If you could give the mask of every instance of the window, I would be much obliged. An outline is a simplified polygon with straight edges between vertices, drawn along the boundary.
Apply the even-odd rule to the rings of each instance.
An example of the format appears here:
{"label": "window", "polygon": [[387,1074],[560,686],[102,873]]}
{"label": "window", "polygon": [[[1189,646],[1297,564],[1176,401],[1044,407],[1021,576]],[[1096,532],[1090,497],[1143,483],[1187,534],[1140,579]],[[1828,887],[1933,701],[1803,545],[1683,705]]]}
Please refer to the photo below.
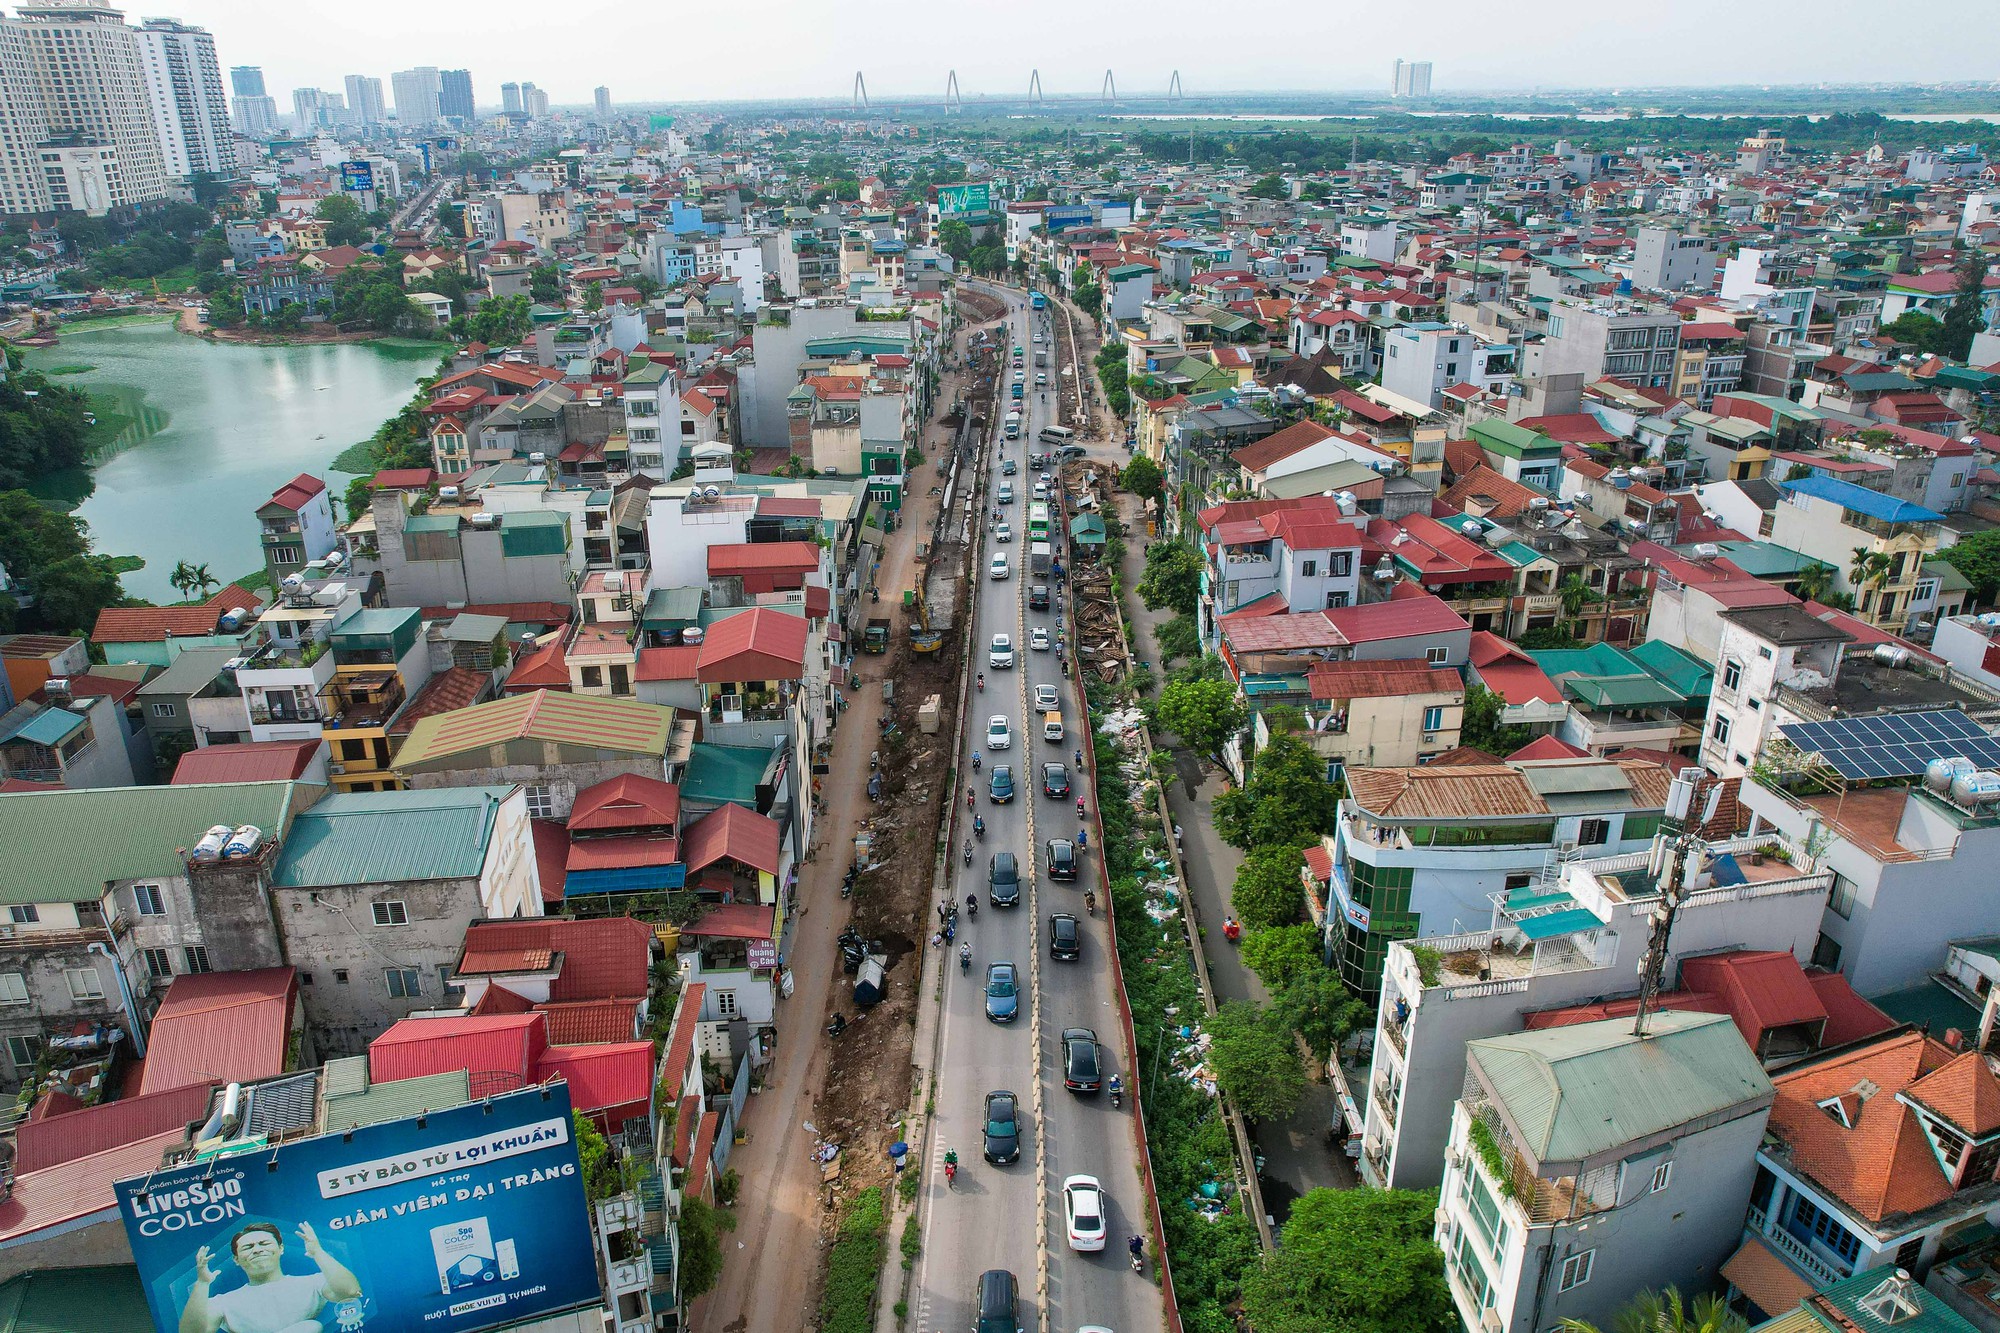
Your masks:
{"label": "window", "polygon": [[1833,912],[1843,919],[1851,918],[1857,895],[1857,887],[1853,881],[1836,872],[1834,877],[1828,905]]}
{"label": "window", "polygon": [[1578,835],[1579,846],[1597,846],[1605,844],[1608,840],[1609,820],[1602,818],[1587,818],[1580,821]]}
{"label": "window", "polygon": [[39,910],[35,904],[12,905],[9,910],[11,921],[15,924],[34,924],[39,922]]}
{"label": "window", "polygon": [[187,971],[194,974],[205,973],[212,971],[206,946],[184,946],[184,957]]}
{"label": "window", "polygon": [[20,973],[0,973],[0,1005],[21,1005],[30,1002],[24,974]]}
{"label": "window", "polygon": [[388,968],[384,973],[388,994],[395,998],[418,998],[421,994],[419,969],[411,968]]}
{"label": "window", "polygon": [[1590,1278],[1594,1260],[1594,1248],[1566,1257],[1562,1262],[1559,1283],[1559,1292],[1566,1292],[1587,1283]]}
{"label": "window", "polygon": [[1435,646],[1426,649],[1426,660],[1429,665],[1448,665],[1449,649],[1444,646]]}
{"label": "window", "polygon": [[1767,647],[1758,647],[1758,654],[1759,658],[1765,660],[1773,660],[1773,652],[1771,648]]}
{"label": "window", "polygon": [[336,984],[345,985],[349,983],[349,973],[347,969],[342,969],[338,968],[333,970],[333,976]]}
{"label": "window", "polygon": [[528,786],[525,791],[525,799],[530,818],[546,819],[555,817],[555,804],[552,791],[546,786]]}
{"label": "window", "polygon": [[1333,554],[1329,559],[1328,572],[1329,576],[1340,578],[1348,577],[1352,573],[1353,555],[1347,552]]}
{"label": "window", "polygon": [[10,1061],[17,1070],[26,1070],[35,1065],[44,1046],[42,1038],[31,1036],[8,1036],[7,1041],[7,1050]]}
{"label": "window", "polygon": [[158,885],[142,884],[133,886],[133,893],[138,914],[144,916],[159,916],[165,914],[163,896]]}
{"label": "window", "polygon": [[1811,965],[1828,970],[1838,970],[1841,954],[1841,946],[1822,931],[1817,939],[1809,961]]}
{"label": "window", "polygon": [[719,1018],[735,1018],[741,1015],[735,992],[731,990],[717,990],[714,996],[716,1013]]}
{"label": "window", "polygon": [[1722,683],[1725,689],[1735,691],[1740,687],[1743,665],[1740,660],[1733,658],[1725,659]]}
{"label": "window", "polygon": [[1317,560],[1308,559],[1302,562],[1301,569],[1301,576],[1309,578],[1316,576],[1317,570]]}
{"label": "window", "polygon": [[1731,728],[1730,719],[1725,716],[1717,716],[1712,725],[1710,733],[1713,739],[1722,743],[1727,743]]}
{"label": "window", "polygon": [[1517,872],[1507,874],[1503,883],[1504,891],[1509,894],[1525,889],[1534,881],[1535,876],[1529,872]]}
{"label": "window", "polygon": [[154,979],[163,979],[173,976],[173,970],[170,952],[167,948],[147,948],[142,951],[142,957],[148,976]]}
{"label": "window", "polygon": [[581,685],[586,688],[601,687],[603,683],[603,673],[601,667],[593,666],[585,666],[580,669],[580,677]]}
{"label": "window", "polygon": [[378,926],[400,926],[409,924],[405,902],[398,900],[385,900],[372,903],[373,923]]}
{"label": "window", "polygon": [[155,702],[150,705],[150,716],[157,718],[171,718],[177,715],[177,706],[172,702]]}
{"label": "window", "polygon": [[440,992],[448,1002],[456,1003],[463,1000],[464,988],[451,983],[452,966],[448,964],[440,964],[437,968]]}
{"label": "window", "polygon": [[1326,596],[1327,609],[1341,609],[1347,607],[1350,603],[1350,595],[1345,591],[1329,591]]}
{"label": "window", "polygon": [[1443,706],[1430,706],[1423,711],[1422,729],[1426,732],[1434,732],[1440,730],[1443,724]]}
{"label": "window", "polygon": [[1654,1169],[1649,1188],[1649,1193],[1657,1193],[1666,1189],[1670,1182],[1674,1163],[1670,1161],[1661,1164]]}
{"label": "window", "polygon": [[81,1000],[102,999],[104,994],[101,981],[96,971],[90,968],[65,968],[64,976],[72,999]]}

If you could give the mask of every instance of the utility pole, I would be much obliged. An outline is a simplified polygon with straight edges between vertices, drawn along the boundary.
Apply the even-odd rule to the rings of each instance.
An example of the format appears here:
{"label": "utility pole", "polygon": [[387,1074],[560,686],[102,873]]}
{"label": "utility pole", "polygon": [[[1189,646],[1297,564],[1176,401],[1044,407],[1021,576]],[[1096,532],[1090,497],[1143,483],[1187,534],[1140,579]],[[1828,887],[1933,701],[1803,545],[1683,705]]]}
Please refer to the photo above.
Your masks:
{"label": "utility pole", "polygon": [[1701,831],[1713,817],[1721,795],[1720,784],[1711,785],[1698,818],[1694,816],[1698,782],[1691,770],[1684,770],[1671,782],[1662,829],[1653,846],[1649,870],[1660,887],[1659,900],[1650,915],[1648,948],[1641,966],[1641,990],[1632,1034],[1642,1039],[1647,1036],[1647,1023],[1661,991],[1672,927],[1686,896],[1686,867],[1690,856],[1706,847]]}

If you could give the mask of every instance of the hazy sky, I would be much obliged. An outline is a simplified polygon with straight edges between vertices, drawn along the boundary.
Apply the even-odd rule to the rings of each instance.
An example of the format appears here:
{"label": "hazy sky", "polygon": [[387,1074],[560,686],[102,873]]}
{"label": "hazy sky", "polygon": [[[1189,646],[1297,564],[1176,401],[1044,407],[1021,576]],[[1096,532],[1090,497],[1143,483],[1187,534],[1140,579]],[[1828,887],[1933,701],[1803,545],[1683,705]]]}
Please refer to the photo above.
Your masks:
{"label": "hazy sky", "polygon": [[283,111],[297,85],[341,90],[343,76],[427,64],[471,69],[479,104],[497,106],[502,81],[534,81],[558,104],[587,104],[595,85],[607,84],[616,100],[661,101],[780,97],[848,97],[858,67],[873,94],[942,94],[947,69],[956,68],[964,96],[1020,94],[1037,66],[1049,93],[1096,93],[1108,64],[1122,92],[1163,91],[1175,67],[1189,92],[1247,88],[1385,91],[1395,56],[1434,61],[1434,90],[1994,79],[1993,0],[1931,0],[1913,11],[1871,0],[1655,0],[1644,4],[1603,0],[1433,0],[1420,4],[1274,0],[1262,5],[1217,4],[1210,0],[998,0],[892,4],[879,0],[677,0],[625,3],[512,0],[428,4],[399,0],[349,0],[324,10],[251,0],[126,0],[132,19],[163,13],[212,30],[223,65],[260,65]]}

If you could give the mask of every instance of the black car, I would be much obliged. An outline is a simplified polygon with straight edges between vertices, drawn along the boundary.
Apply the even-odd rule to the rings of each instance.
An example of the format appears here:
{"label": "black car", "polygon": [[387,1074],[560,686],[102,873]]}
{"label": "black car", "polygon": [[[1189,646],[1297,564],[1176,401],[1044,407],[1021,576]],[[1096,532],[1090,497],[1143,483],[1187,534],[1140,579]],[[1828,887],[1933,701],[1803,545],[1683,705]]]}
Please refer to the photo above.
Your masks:
{"label": "black car", "polygon": [[1052,839],[1045,843],[1047,874],[1051,880],[1072,881],[1077,878],[1077,860],[1074,844],[1068,839]]}
{"label": "black car", "polygon": [[996,1165],[1012,1163],[1020,1157],[1020,1128],[1018,1100],[1013,1091],[997,1090],[987,1094],[984,1101],[983,1155],[987,1161]]}
{"label": "black car", "polygon": [[1085,1028],[1071,1028],[1061,1033],[1064,1054],[1065,1088],[1073,1093],[1096,1094],[1101,1088],[1100,1049],[1093,1030]]}
{"label": "black car", "polygon": [[1067,798],[1072,792],[1065,765],[1058,762],[1049,762],[1042,765],[1042,785],[1045,796],[1053,798]]}
{"label": "black car", "polygon": [[1047,585],[1035,584],[1030,587],[1028,606],[1032,610],[1046,610],[1050,605],[1049,590]]}
{"label": "black car", "polygon": [[1079,960],[1081,953],[1081,933],[1079,919],[1068,913],[1058,913],[1050,917],[1050,951],[1052,959],[1070,961]]}
{"label": "black car", "polygon": [[977,1321],[973,1333],[1019,1333],[1017,1283],[1012,1271],[995,1269],[981,1275],[976,1294]]}
{"label": "black car", "polygon": [[1010,907],[1018,905],[1020,898],[1020,886],[1018,865],[1014,853],[1002,851],[992,855],[989,867],[989,903],[995,907]]}

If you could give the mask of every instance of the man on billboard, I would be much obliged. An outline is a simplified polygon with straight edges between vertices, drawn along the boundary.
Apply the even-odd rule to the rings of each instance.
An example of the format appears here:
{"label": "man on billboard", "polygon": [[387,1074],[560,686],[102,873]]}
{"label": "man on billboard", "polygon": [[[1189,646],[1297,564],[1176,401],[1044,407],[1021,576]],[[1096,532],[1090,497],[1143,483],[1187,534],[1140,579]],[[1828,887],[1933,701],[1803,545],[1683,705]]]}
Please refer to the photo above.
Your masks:
{"label": "man on billboard", "polygon": [[303,1252],[318,1268],[317,1275],[287,1274],[282,1269],[284,1242],[278,1226],[261,1221],[244,1227],[230,1240],[231,1257],[246,1276],[245,1284],[211,1297],[210,1290],[217,1277],[207,1245],[197,1251],[195,1280],[179,1322],[180,1333],[322,1333],[318,1315],[326,1304],[356,1300],[362,1293],[355,1275],[322,1249],[312,1225],[302,1222],[297,1229]]}

